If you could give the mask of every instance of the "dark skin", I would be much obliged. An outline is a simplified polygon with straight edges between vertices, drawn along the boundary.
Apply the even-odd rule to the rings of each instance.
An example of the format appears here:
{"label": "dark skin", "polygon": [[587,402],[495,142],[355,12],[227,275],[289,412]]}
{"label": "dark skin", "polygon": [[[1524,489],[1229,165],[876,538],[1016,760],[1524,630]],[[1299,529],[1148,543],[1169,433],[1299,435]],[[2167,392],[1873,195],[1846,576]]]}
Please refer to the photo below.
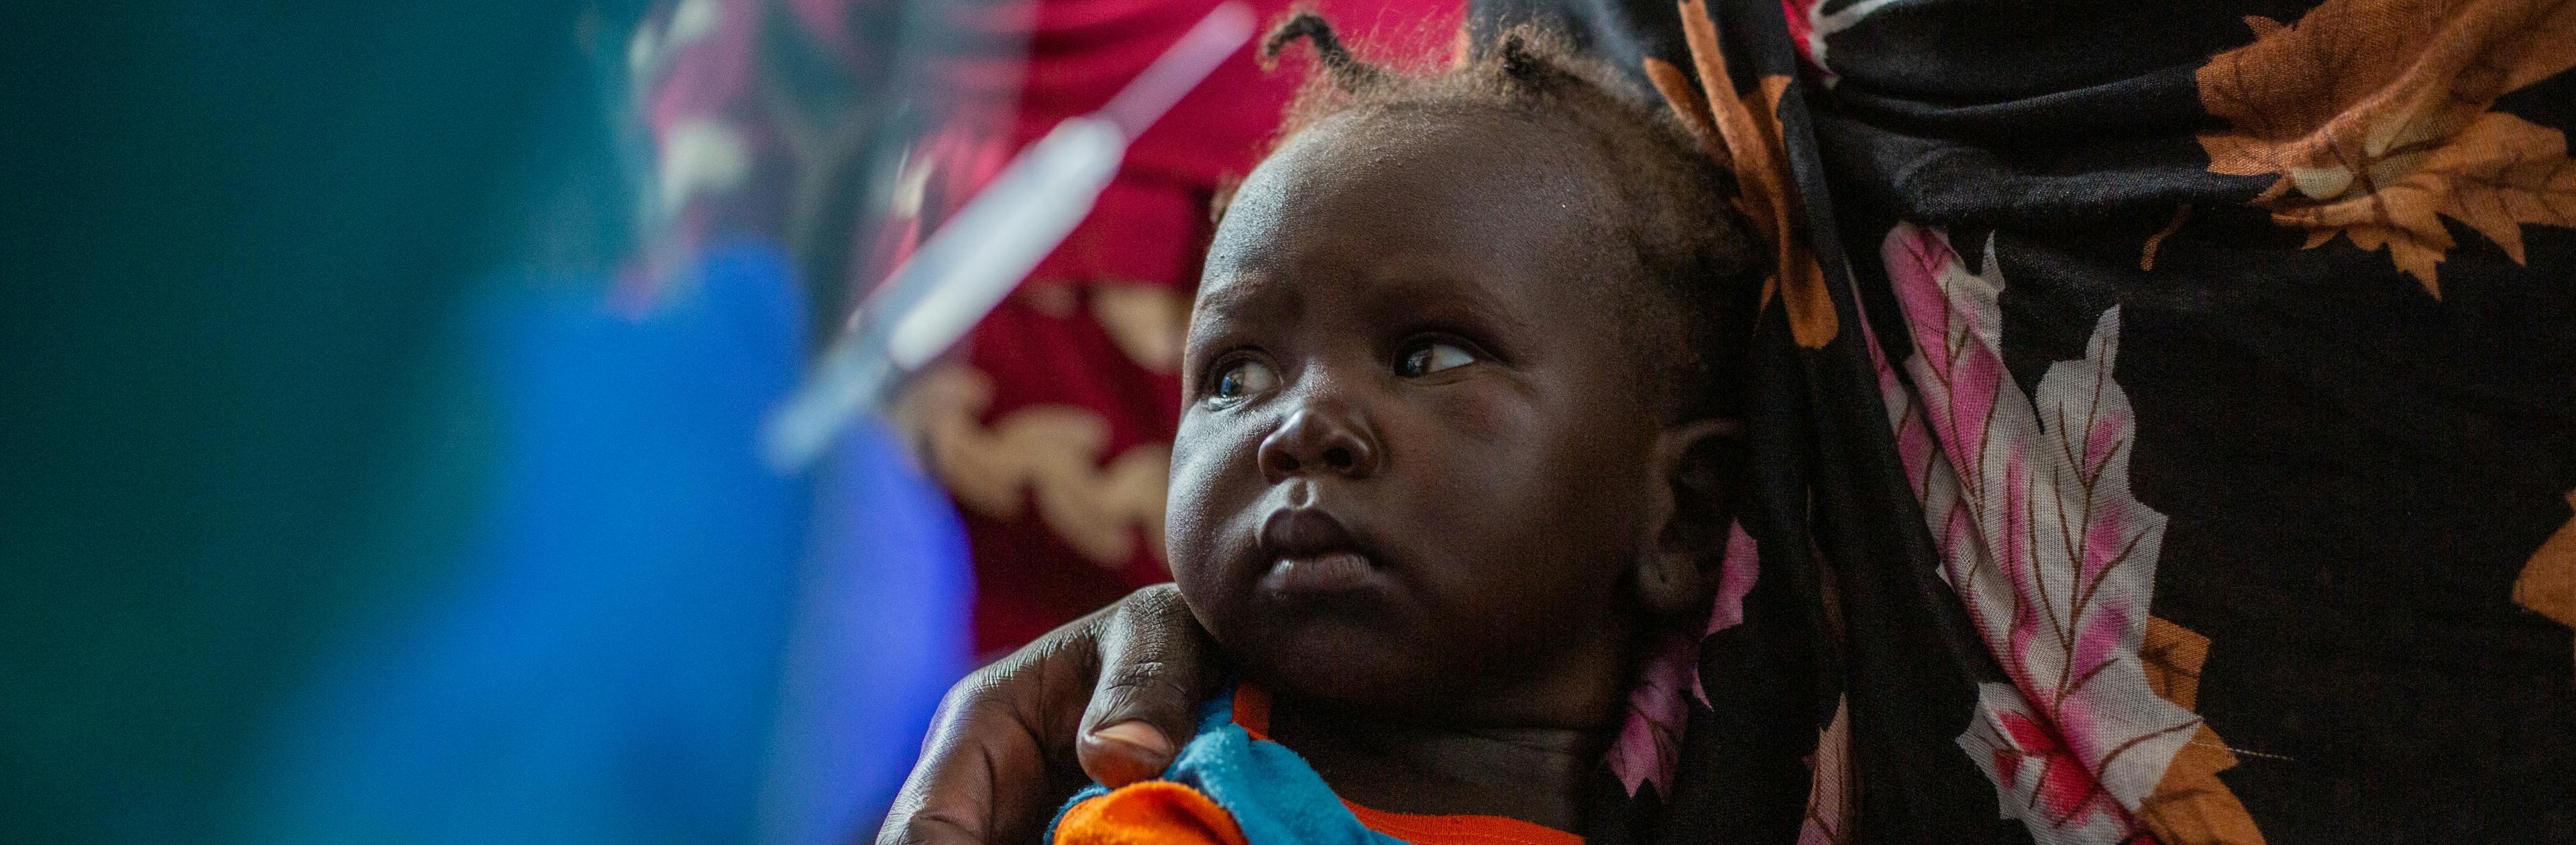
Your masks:
{"label": "dark skin", "polygon": [[[1695,550],[1672,548],[1675,488],[1691,446],[1725,430],[1713,421],[1664,424],[1606,290],[1642,271],[1608,234],[1607,167],[1566,131],[1486,108],[1431,115],[1326,117],[1265,161],[1240,188],[1212,246],[1184,360],[1184,415],[1175,441],[1167,537],[1184,605],[1153,590],[1067,628],[957,688],[880,842],[1025,841],[1053,808],[1072,770],[1048,750],[1074,744],[1084,771],[1113,786],[1153,775],[1191,730],[1190,708],[1217,674],[1196,620],[1251,681],[1273,691],[1272,736],[1305,756],[1341,796],[1395,812],[1501,815],[1568,830],[1581,824],[1580,790],[1618,722],[1636,641],[1653,616],[1692,605],[1699,591]],[[1100,689],[1079,721],[1047,717],[1066,713],[1096,672]]]}

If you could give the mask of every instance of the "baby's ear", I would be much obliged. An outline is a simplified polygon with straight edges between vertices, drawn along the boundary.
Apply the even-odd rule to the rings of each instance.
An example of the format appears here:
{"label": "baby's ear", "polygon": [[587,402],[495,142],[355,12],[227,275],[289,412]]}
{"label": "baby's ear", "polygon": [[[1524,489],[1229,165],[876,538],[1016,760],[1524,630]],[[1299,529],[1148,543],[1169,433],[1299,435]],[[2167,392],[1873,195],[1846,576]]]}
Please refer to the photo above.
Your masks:
{"label": "baby's ear", "polygon": [[1636,575],[1639,594],[1650,609],[1660,615],[1676,616],[1700,610],[1709,599],[1709,582],[1702,565],[1721,559],[1730,514],[1727,485],[1732,476],[1727,470],[1741,446],[1742,423],[1729,419],[1703,419],[1667,427],[1658,435],[1655,449],[1656,477],[1662,479],[1648,499],[1656,540],[1642,557]]}

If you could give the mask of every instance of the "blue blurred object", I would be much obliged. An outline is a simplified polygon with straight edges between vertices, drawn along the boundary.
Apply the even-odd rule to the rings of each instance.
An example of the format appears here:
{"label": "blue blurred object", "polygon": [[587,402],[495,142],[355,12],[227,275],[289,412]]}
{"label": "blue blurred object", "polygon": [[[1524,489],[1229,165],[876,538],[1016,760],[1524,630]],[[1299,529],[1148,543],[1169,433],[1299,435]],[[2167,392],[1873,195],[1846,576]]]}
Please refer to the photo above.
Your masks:
{"label": "blue blurred object", "polygon": [[966,669],[969,579],[961,527],[945,501],[880,430],[857,429],[813,479],[782,478],[756,460],[757,424],[796,380],[806,319],[784,259],[757,243],[709,251],[695,269],[694,291],[637,318],[613,312],[600,279],[514,277],[472,308],[461,338],[471,351],[465,383],[488,390],[497,469],[484,483],[482,516],[456,562],[425,567],[438,584],[388,592],[387,607],[361,609],[368,628],[314,675],[309,703],[287,710],[248,833],[265,842],[847,842],[889,802],[942,690]]}
{"label": "blue blurred object", "polygon": [[949,685],[972,666],[969,618],[973,586],[964,531],[944,492],[921,473],[872,418],[845,432],[824,470],[807,551],[812,561],[802,585],[797,629],[791,639],[785,693],[764,803],[761,841],[778,845],[845,845],[874,830],[913,764],[930,718]]}

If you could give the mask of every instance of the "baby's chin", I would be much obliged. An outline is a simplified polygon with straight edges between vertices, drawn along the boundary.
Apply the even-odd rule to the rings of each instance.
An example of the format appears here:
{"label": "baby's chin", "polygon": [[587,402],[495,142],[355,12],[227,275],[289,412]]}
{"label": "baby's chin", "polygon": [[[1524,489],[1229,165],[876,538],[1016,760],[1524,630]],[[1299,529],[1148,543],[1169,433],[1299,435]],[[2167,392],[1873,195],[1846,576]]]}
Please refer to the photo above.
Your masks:
{"label": "baby's chin", "polygon": [[1449,683],[1422,644],[1332,619],[1268,627],[1246,642],[1227,644],[1229,654],[1244,670],[1248,680],[1275,693],[1284,693],[1339,707],[1405,710],[1417,709]]}
{"label": "baby's chin", "polygon": [[1426,620],[1437,615],[1435,608],[1422,606],[1415,595],[1391,582],[1365,589],[1306,595],[1275,595],[1256,586],[1258,572],[1176,568],[1182,592],[1202,624],[1249,681],[1268,690],[1340,707],[1417,710],[1432,692],[1474,683],[1474,677],[1462,677],[1453,649]]}

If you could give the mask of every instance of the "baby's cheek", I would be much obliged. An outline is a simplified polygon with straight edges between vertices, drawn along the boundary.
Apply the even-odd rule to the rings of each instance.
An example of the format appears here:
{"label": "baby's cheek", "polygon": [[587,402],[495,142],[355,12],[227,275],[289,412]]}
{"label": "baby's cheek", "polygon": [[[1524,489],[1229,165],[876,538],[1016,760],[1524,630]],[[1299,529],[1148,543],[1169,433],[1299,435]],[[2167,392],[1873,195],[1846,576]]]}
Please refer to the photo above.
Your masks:
{"label": "baby's cheek", "polygon": [[1208,426],[1193,426],[1185,422],[1175,441],[1167,489],[1164,527],[1166,554],[1176,579],[1188,588],[1191,575],[1213,557],[1226,516],[1222,502],[1226,498],[1231,459],[1220,432],[1207,431]]}
{"label": "baby's cheek", "polygon": [[1450,445],[1489,449],[1529,444],[1528,438],[1549,428],[1545,398],[1529,387],[1494,377],[1451,389],[1427,392],[1415,415],[1423,430],[1409,433],[1421,438],[1435,438]]}
{"label": "baby's cheek", "polygon": [[[1259,420],[1240,413],[1196,412],[1185,413],[1174,437],[1168,479],[1167,512],[1177,513],[1186,507],[1198,507],[1226,489],[1261,484],[1256,452],[1264,431]],[[1177,535],[1180,525],[1167,523],[1167,528]]]}

